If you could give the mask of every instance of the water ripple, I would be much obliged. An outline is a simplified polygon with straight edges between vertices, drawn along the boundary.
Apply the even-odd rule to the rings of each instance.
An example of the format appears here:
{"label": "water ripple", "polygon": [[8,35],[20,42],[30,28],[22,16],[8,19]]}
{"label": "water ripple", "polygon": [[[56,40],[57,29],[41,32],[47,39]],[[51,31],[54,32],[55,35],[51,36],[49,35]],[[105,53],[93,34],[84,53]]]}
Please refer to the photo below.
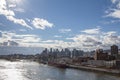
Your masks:
{"label": "water ripple", "polygon": [[57,68],[50,66],[39,64],[35,62],[27,61],[23,61],[25,60],[21,61],[13,62],[2,60],[0,60],[0,80],[120,80],[120,77],[114,76],[109,75],[100,73],[88,72],[75,69],[63,69]]}

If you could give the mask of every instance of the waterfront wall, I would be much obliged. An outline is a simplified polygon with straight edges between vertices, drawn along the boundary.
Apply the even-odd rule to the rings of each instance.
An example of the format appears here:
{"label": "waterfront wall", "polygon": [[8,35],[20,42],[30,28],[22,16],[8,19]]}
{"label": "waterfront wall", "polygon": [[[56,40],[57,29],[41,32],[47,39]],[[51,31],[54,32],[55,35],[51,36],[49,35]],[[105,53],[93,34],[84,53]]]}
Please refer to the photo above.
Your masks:
{"label": "waterfront wall", "polygon": [[110,61],[98,60],[88,60],[88,65],[96,66],[99,67],[103,66],[109,68],[111,67],[116,66],[116,61],[114,60]]}

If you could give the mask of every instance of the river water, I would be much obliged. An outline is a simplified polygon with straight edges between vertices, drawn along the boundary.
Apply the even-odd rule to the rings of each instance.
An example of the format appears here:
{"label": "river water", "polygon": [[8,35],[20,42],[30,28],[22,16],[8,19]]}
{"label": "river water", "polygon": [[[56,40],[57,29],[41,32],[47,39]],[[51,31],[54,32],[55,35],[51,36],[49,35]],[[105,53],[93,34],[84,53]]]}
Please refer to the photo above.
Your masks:
{"label": "river water", "polygon": [[45,65],[30,61],[24,61],[26,60],[20,61],[12,62],[4,60],[0,60],[0,80],[120,80],[120,77],[114,76],[109,75],[101,73],[98,73],[83,71],[75,69],[63,69],[50,66]]}

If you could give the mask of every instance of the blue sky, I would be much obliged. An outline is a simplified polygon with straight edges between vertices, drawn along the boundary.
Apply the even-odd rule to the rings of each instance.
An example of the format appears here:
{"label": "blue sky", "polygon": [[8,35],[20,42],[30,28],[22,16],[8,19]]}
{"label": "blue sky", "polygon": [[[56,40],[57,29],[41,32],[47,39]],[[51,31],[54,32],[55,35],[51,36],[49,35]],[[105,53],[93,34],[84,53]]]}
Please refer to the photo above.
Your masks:
{"label": "blue sky", "polygon": [[97,48],[105,48],[105,49],[110,47],[110,45],[116,44],[120,46],[120,17],[120,0],[0,0],[0,40],[1,38],[0,45],[3,46],[31,46],[44,47],[65,48],[76,48],[86,50],[93,50]]}

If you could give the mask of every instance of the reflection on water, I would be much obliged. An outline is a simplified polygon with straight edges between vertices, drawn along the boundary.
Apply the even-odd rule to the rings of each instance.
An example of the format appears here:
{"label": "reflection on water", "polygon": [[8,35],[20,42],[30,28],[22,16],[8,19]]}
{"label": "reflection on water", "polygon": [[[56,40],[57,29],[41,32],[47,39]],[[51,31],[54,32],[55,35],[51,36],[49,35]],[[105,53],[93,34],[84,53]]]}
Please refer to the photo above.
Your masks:
{"label": "reflection on water", "polygon": [[4,61],[0,61],[0,80],[27,80],[27,78],[23,76],[23,73],[27,70],[23,69],[23,67],[24,65],[20,63],[22,62],[14,62]]}
{"label": "reflection on water", "polygon": [[57,68],[50,66],[39,64],[35,62],[25,61],[12,62],[3,60],[0,60],[0,80],[120,80],[120,77],[114,76],[109,75],[105,74],[90,72],[83,71],[74,69],[63,69]]}

